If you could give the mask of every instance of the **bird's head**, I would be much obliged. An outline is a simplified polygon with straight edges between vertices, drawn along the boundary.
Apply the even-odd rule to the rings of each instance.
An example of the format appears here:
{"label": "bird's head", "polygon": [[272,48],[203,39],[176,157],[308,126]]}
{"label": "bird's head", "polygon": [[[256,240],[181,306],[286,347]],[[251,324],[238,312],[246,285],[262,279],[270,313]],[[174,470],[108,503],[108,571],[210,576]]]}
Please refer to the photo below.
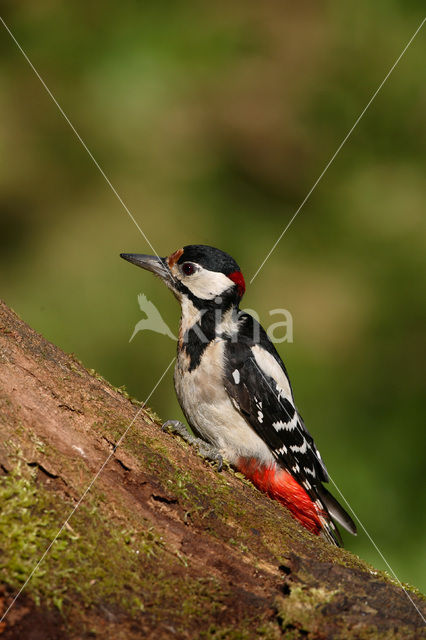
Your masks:
{"label": "bird's head", "polygon": [[189,245],[179,249],[166,258],[155,256],[136,254],[120,254],[122,258],[159,276],[172,291],[182,304],[183,298],[188,298],[197,307],[238,305],[245,291],[245,284],[243,276],[238,265],[230,255],[218,249],[204,245]]}

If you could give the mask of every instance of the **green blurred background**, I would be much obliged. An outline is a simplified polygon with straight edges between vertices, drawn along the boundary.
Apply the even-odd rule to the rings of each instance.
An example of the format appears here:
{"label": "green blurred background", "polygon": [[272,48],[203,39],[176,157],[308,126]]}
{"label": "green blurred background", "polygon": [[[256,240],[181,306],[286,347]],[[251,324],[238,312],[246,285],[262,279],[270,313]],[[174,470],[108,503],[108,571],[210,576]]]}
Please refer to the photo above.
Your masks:
{"label": "green blurred background", "polygon": [[[249,280],[422,19],[423,1],[350,2],[214,2],[61,2],[5,2],[2,15],[161,256],[185,244],[207,243],[231,252]],[[266,325],[270,308],[283,307],[292,311],[295,342],[278,346],[291,374],[297,403],[334,479],[401,580],[425,588],[424,443],[425,394],[423,368],[425,353],[425,196],[426,88],[424,80],[426,32],[424,28],[246,295],[245,306],[256,309]],[[175,353],[172,339],[144,331],[128,342],[137,321],[143,318],[136,297],[141,291],[156,304],[170,328],[177,329],[178,305],[158,280],[119,259],[120,251],[151,253],[149,248],[4,29],[0,26],[0,294],[32,327],[143,401]],[[180,417],[170,371],[149,402],[163,419]],[[362,530],[357,538],[345,537],[347,547],[383,569],[383,562]]]}

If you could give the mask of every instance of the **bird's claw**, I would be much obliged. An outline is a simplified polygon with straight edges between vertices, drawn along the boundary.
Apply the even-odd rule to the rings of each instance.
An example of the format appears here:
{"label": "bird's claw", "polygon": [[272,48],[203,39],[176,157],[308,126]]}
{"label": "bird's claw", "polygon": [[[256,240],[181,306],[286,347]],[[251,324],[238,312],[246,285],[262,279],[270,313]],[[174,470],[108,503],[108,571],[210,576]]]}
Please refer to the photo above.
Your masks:
{"label": "bird's claw", "polygon": [[188,443],[196,447],[200,456],[209,461],[217,463],[217,471],[220,472],[223,470],[225,464],[222,456],[217,448],[201,439],[191,435],[184,424],[178,420],[168,420],[162,424],[162,431],[170,433],[177,433]]}
{"label": "bird's claw", "polygon": [[190,434],[188,430],[185,425],[181,421],[177,420],[169,420],[162,424],[162,431],[169,433],[177,434],[189,444],[193,445],[197,444],[199,439]]}
{"label": "bird's claw", "polygon": [[176,432],[180,426],[186,429],[184,425],[178,420],[168,420],[162,424],[162,431],[170,433]]}
{"label": "bird's claw", "polygon": [[224,463],[223,458],[221,454],[216,447],[199,439],[196,445],[200,456],[207,460],[212,462],[217,463],[217,471],[220,472],[223,470]]}

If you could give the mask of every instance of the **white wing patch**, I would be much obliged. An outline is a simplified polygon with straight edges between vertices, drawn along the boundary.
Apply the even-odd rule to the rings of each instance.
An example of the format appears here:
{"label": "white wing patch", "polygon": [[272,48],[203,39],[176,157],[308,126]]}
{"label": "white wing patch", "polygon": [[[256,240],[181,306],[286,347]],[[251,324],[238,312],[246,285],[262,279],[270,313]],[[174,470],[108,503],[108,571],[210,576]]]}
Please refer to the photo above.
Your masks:
{"label": "white wing patch", "polygon": [[[249,370],[248,382],[244,382],[250,395],[250,400],[243,396],[243,401],[249,403],[251,420],[254,430],[258,429],[262,439],[266,442],[269,449],[276,460],[293,475],[309,494],[315,490],[318,480],[323,480],[327,472],[322,470],[322,464],[321,457],[313,442],[311,437],[298,413],[294,402],[290,384],[286,374],[275,357],[264,348],[257,344],[250,347],[253,359],[244,354],[244,358],[240,357],[240,362],[251,361],[257,371]],[[241,366],[236,356],[229,370],[228,376],[237,384],[242,380],[239,368],[233,368]]]}
{"label": "white wing patch", "polygon": [[298,452],[304,454],[306,453],[307,449],[307,440],[304,438],[302,445],[298,446],[299,445],[294,445],[290,446],[291,451],[294,452]]}
{"label": "white wing patch", "polygon": [[292,395],[290,385],[287,377],[275,358],[275,357],[259,345],[254,345],[251,349],[254,356],[255,360],[261,371],[268,376],[272,378],[283,393],[281,394],[284,396],[292,399]]}
{"label": "white wing patch", "polygon": [[314,477],[316,476],[315,470],[312,469],[307,467],[304,467],[305,474],[306,473],[307,473]]}
{"label": "white wing patch", "polygon": [[297,426],[298,420],[298,416],[296,413],[291,420],[286,422],[282,420],[274,422],[273,425],[274,429],[279,432],[279,431],[284,430],[292,430],[296,428]]}
{"label": "white wing patch", "polygon": [[285,444],[281,448],[276,450],[276,453],[279,454],[287,454],[288,452],[288,450]]}
{"label": "white wing patch", "polygon": [[[258,345],[254,345],[251,349],[258,367],[262,374],[269,376],[275,382],[277,398],[285,411],[285,407],[281,401],[282,398],[294,404],[289,381],[283,370],[272,354],[267,351]],[[280,420],[273,423],[273,428],[278,432],[282,430],[292,430],[296,428],[298,424],[298,416],[296,411],[291,419],[286,421]],[[258,421],[263,423],[262,403],[254,398],[258,411]]]}

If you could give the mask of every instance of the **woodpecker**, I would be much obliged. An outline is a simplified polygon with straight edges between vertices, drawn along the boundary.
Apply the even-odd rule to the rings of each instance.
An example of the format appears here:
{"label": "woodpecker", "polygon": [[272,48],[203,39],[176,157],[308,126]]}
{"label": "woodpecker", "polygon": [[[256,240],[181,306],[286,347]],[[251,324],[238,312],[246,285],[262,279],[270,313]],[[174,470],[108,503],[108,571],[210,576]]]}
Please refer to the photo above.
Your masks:
{"label": "woodpecker", "polygon": [[122,258],[159,276],[180,302],[181,312],[174,380],[178,400],[195,437],[191,436],[185,426],[177,421],[167,421],[163,427],[170,427],[196,446],[202,455],[219,463],[219,471],[224,459],[241,472],[260,490],[286,507],[305,528],[339,546],[343,543],[334,520],[355,536],[355,523],[323,484],[329,481],[327,470],[295,404],[292,387],[284,363],[261,325],[249,314],[241,311],[239,306],[245,290],[244,277],[238,265],[230,255],[218,249],[204,245],[187,245],[164,258],[138,254],[121,254]]}

